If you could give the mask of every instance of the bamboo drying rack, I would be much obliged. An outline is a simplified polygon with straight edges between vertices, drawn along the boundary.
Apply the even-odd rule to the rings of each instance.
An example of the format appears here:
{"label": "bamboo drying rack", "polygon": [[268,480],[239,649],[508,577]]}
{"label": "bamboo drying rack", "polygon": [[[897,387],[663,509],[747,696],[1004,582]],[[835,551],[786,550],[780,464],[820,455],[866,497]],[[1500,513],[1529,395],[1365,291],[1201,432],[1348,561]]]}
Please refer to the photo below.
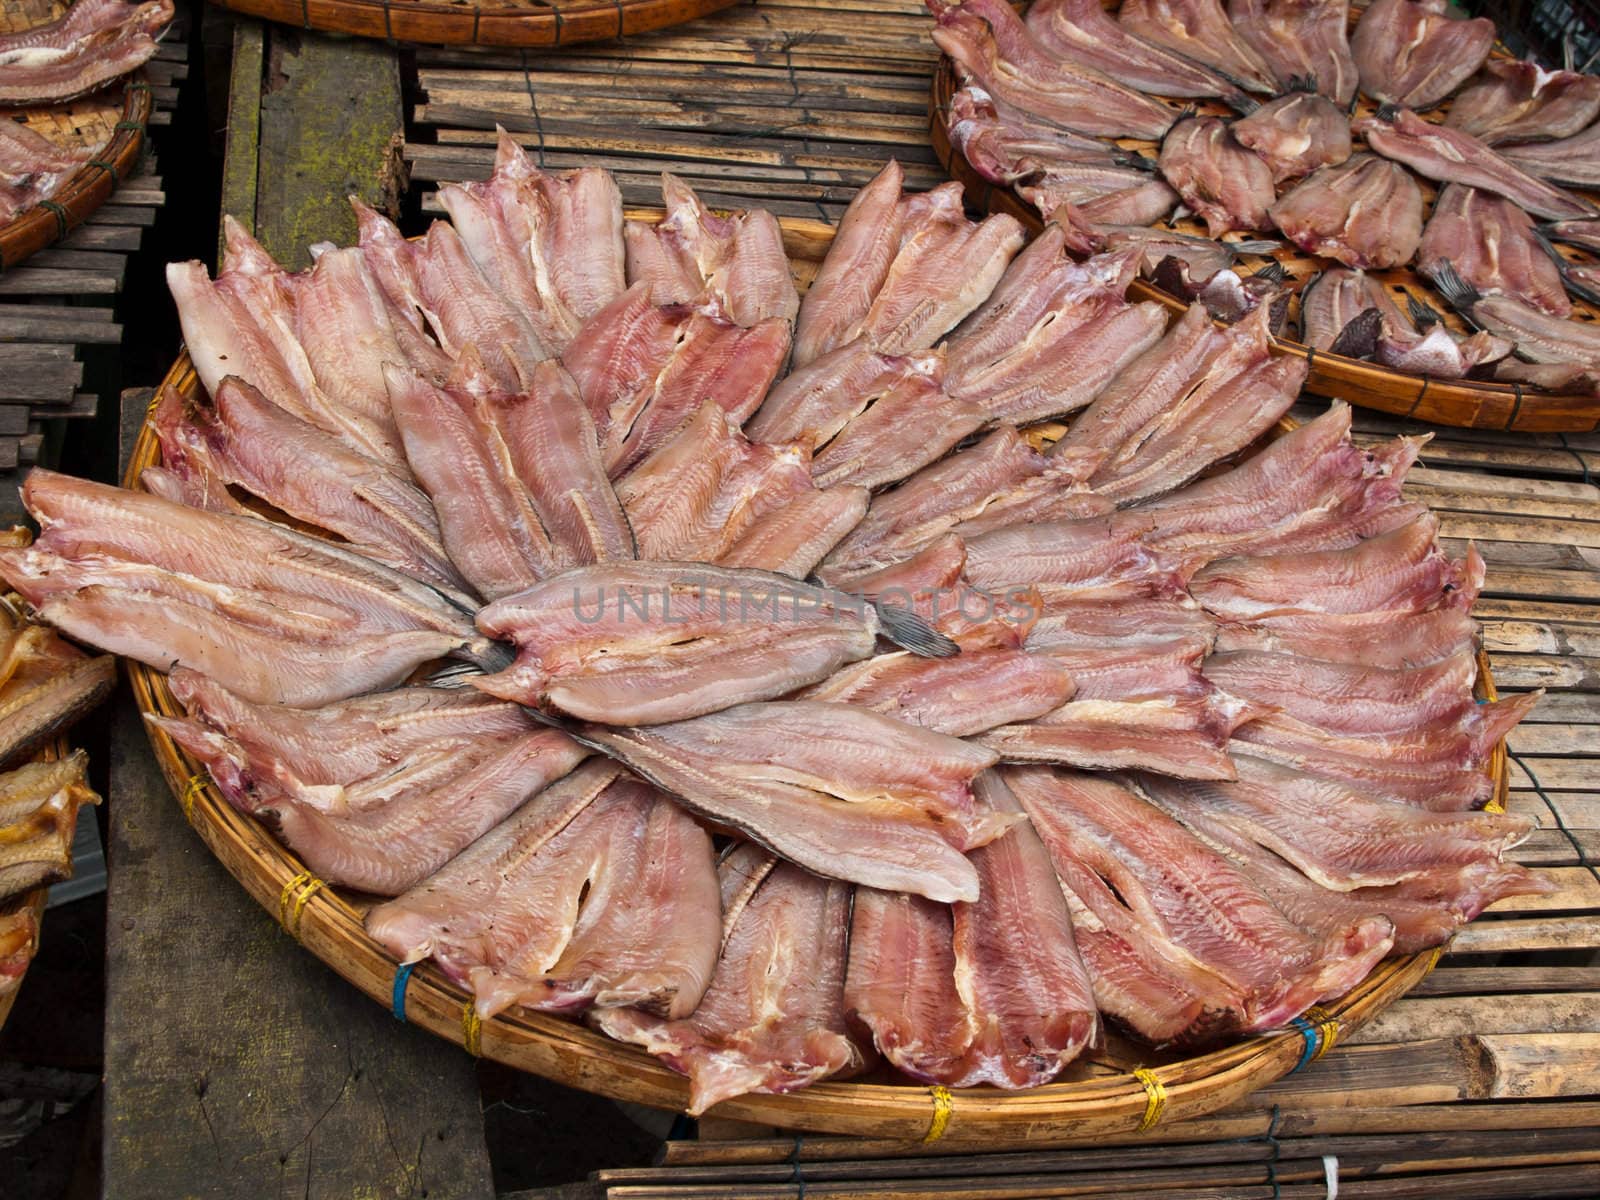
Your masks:
{"label": "bamboo drying rack", "polygon": [[625,37],[680,24],[732,6],[742,0],[528,0],[498,4],[455,4],[413,0],[212,0],[221,7],[245,14],[311,30],[425,44],[513,47],[546,47]]}
{"label": "bamboo drying rack", "polygon": [[[1400,372],[1377,364],[1320,351],[1288,338],[1274,338],[1274,351],[1309,361],[1308,391],[1407,418],[1460,427],[1523,432],[1586,432],[1600,427],[1600,395],[1557,394],[1530,386],[1489,381],[1436,379]],[[992,182],[978,173],[950,141],[945,118],[958,87],[954,65],[947,55],[941,55],[932,78],[929,131],[935,153],[952,177],[963,185],[969,204],[984,212],[1010,214],[1035,231],[1043,227],[1041,215],[1009,186]],[[1410,294],[1439,311],[1453,328],[1465,328],[1411,267],[1368,272],[1395,293],[1402,310]],[[1325,263],[1287,242],[1272,255],[1302,287]],[[1178,313],[1188,304],[1141,277],[1132,287],[1138,299],[1155,301]],[[1189,235],[1206,236],[1203,223],[1194,218],[1157,224]],[[1573,301],[1573,318],[1591,322],[1600,321],[1600,308],[1576,297]],[[1156,143],[1118,138],[1119,146],[1153,153]],[[1430,181],[1418,178],[1430,206],[1438,189]],[[1374,106],[1361,96],[1356,115],[1371,115]],[[1220,105],[1204,104],[1198,108],[1213,115],[1228,115]],[[1436,118],[1448,110],[1448,104],[1425,115]],[[1582,259],[1582,253],[1562,247],[1562,252]],[[1116,8],[1120,0],[1103,0],[1108,8]],[[1600,196],[1579,192],[1599,205]],[[1510,57],[1497,47],[1496,57]]]}
{"label": "bamboo drying rack", "polygon": [[[1314,1061],[1338,1039],[1405,994],[1432,970],[1444,950],[1387,959],[1345,996],[1319,1007],[1289,1029],[1245,1038],[1212,1052],[1178,1057],[1112,1038],[1097,1060],[1068,1068],[1084,1077],[1015,1092],[984,1088],[953,1091],[905,1082],[824,1081],[788,1096],[748,1095],[716,1105],[712,1114],[785,1129],[980,1146],[1003,1132],[1007,1138],[1146,1132],[1168,1121],[1209,1114]],[[688,1100],[687,1081],[649,1055],[566,1020],[517,1007],[484,1022],[476,1017],[471,996],[426,961],[405,972],[364,930],[362,920],[372,898],[324,884],[259,824],[229,805],[199,765],[154,727],[148,729],[153,751],[188,821],[243,888],[311,952],[375,1001],[472,1053],[602,1095],[681,1112]],[[818,221],[781,218],[795,281],[803,292],[832,241],[833,226]],[[141,713],[183,716],[162,673],[130,661],[130,679]],[[159,461],[159,442],[147,425],[134,446],[124,484],[138,489],[141,471]],[[185,351],[162,381],[188,400],[201,395],[201,384]],[[1492,754],[1493,805],[1502,808],[1510,785],[1503,742]],[[1496,698],[1486,656],[1480,653],[1477,692],[1482,699]],[[660,220],[660,210],[630,210],[629,217]],[[1295,427],[1286,419],[1275,434]]]}

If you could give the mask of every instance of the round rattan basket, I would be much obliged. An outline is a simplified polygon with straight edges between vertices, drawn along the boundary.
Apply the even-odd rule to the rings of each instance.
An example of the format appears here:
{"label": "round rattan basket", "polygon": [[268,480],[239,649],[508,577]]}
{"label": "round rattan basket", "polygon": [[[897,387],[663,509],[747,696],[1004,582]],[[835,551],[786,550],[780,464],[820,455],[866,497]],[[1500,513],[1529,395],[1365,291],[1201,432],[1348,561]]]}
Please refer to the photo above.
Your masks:
{"label": "round rattan basket", "polygon": [[[1418,420],[1461,427],[1528,432],[1591,431],[1600,425],[1600,396],[1553,393],[1529,386],[1485,381],[1436,379],[1399,372],[1378,364],[1319,351],[1289,338],[1274,339],[1276,351],[1310,361],[1306,389],[1316,394],[1343,399],[1355,405]],[[953,178],[963,184],[969,204],[981,211],[1009,213],[1034,230],[1042,227],[1041,215],[1010,187],[983,178],[950,141],[945,118],[958,85],[953,61],[941,54],[933,76],[930,101],[930,138],[937,157]],[[1448,324],[1459,330],[1466,328],[1416,272],[1408,268],[1368,272],[1395,293],[1402,310],[1407,295],[1413,295],[1443,314]],[[1271,256],[1302,285],[1326,264],[1287,242]],[[1133,286],[1136,298],[1160,302],[1174,311],[1183,311],[1187,302],[1140,278]],[[1160,224],[1183,233],[1206,236],[1204,224],[1192,217]],[[1600,322],[1600,307],[1574,298],[1574,319]],[[1155,143],[1121,138],[1117,144],[1155,155]],[[1429,181],[1418,179],[1430,206],[1438,188]],[[1370,116],[1375,106],[1360,96],[1356,115]],[[1199,105],[1210,115],[1230,115],[1220,105]],[[1448,110],[1448,103],[1424,115],[1438,121]],[[1116,8],[1119,0],[1109,0],[1107,8]],[[1600,197],[1580,192],[1599,204]],[[1580,252],[1563,250],[1581,259]]]}
{"label": "round rattan basket", "polygon": [[[1220,1109],[1314,1060],[1340,1037],[1401,997],[1431,970],[1442,951],[1388,959],[1347,995],[1312,1012],[1293,1029],[1257,1036],[1202,1054],[1161,1053],[1114,1037],[1091,1060],[1075,1063],[1063,1081],[1017,1093],[981,1087],[954,1092],[917,1085],[899,1077],[819,1083],[789,1096],[750,1095],[715,1106],[713,1114],[782,1128],[879,1137],[981,1143],[1003,1131],[1008,1138],[1138,1130]],[[229,805],[199,766],[163,734],[151,729],[153,750],[189,822],[244,889],[310,951],[370,997],[415,1023],[476,1053],[576,1088],[680,1112],[689,1099],[686,1081],[650,1056],[568,1021],[517,1007],[480,1024],[469,996],[427,962],[398,977],[396,960],[366,934],[361,920],[372,898],[323,884],[261,826]],[[804,289],[831,242],[833,228],[822,222],[782,219],[796,282]],[[131,681],[141,712],[182,715],[162,673],[130,662]],[[159,443],[147,426],[135,446],[124,484],[137,489],[141,471],[159,460]],[[163,381],[186,397],[198,395],[201,385],[185,353]],[[1491,766],[1499,804],[1508,786],[1504,747],[1497,747]],[[1479,695],[1494,698],[1487,662],[1480,656]]]}
{"label": "round rattan basket", "polygon": [[390,40],[441,45],[454,44],[507,47],[547,47],[624,37],[677,25],[733,6],[741,0],[528,0],[498,4],[459,4],[413,0],[212,0],[222,8],[302,28]]}
{"label": "round rattan basket", "polygon": [[[66,148],[98,149],[92,160],[82,166],[49,198],[0,226],[0,270],[15,267],[34,253],[62,239],[108,200],[118,185],[134,168],[142,150],[153,103],[150,84],[138,73],[92,95],[64,104],[21,109],[0,108],[0,119],[16,119],[46,139]],[[55,19],[66,7],[43,0],[7,0],[0,8],[0,30],[14,31]]]}

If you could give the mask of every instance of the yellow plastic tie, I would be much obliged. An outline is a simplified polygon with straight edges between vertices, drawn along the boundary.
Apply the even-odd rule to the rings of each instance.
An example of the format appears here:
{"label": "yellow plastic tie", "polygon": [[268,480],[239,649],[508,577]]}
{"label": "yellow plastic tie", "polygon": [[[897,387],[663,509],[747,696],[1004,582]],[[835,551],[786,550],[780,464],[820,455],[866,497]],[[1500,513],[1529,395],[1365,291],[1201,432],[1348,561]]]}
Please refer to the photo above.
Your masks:
{"label": "yellow plastic tie", "polygon": [[1336,1043],[1340,1030],[1339,1020],[1318,1006],[1314,1006],[1306,1010],[1304,1017],[1317,1025],[1320,1037],[1318,1046],[1312,1056],[1312,1061],[1318,1060]]}
{"label": "yellow plastic tie", "polygon": [[481,1057],[481,1019],[477,1012],[474,1001],[470,999],[464,1003],[461,1022],[464,1046],[468,1053],[474,1057]]}
{"label": "yellow plastic tie", "polygon": [[280,897],[279,913],[280,923],[291,936],[297,937],[302,915],[307,904],[316,893],[326,886],[325,882],[317,878],[308,871],[301,871],[285,885]]}
{"label": "yellow plastic tie", "polygon": [[1134,1076],[1143,1085],[1147,1098],[1146,1108],[1136,1132],[1146,1132],[1158,1123],[1163,1113],[1167,1097],[1165,1086],[1159,1079],[1154,1071],[1144,1068],[1138,1068],[1133,1071]]}
{"label": "yellow plastic tie", "polygon": [[180,805],[186,819],[192,826],[194,822],[194,809],[198,799],[206,784],[206,777],[201,774],[194,774],[189,779],[180,797]]}
{"label": "yellow plastic tie", "polygon": [[945,1134],[952,1118],[954,1102],[951,1091],[943,1085],[936,1085],[929,1088],[934,1103],[934,1112],[927,1132],[922,1139],[922,1143],[929,1144],[939,1141]]}

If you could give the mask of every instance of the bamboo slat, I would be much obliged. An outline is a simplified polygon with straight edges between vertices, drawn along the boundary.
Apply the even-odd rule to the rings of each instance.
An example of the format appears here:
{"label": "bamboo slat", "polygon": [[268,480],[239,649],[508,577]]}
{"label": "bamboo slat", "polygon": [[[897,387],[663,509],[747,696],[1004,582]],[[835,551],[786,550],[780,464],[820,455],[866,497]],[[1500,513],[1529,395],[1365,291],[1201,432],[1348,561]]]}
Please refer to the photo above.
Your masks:
{"label": "bamboo slat", "polygon": [[[750,1095],[716,1106],[715,1114],[772,1126],[876,1136],[923,1137],[931,1130],[953,1142],[979,1143],[1022,1122],[1038,1138],[1067,1133],[1115,1132],[1215,1111],[1304,1066],[1324,1036],[1313,1029],[1255,1036],[1205,1054],[1181,1059],[1115,1041],[1094,1059],[1073,1065],[1066,1081],[1014,1094],[978,1088],[955,1094],[945,1122],[933,1123],[941,1100],[924,1087],[896,1083],[824,1082],[789,1096]],[[229,806],[200,769],[161,732],[150,731],[157,760],[196,829],[229,871],[313,952],[373,999],[390,1004],[396,965],[362,928],[363,899],[332,888],[312,888],[300,862],[258,825]],[[570,1085],[654,1106],[682,1109],[688,1095],[684,1080],[648,1056],[567,1022],[517,1008],[469,1030],[470,997],[425,963],[409,976],[407,1011],[409,1021],[496,1059]],[[1386,961],[1346,996],[1323,1006],[1341,1038],[1408,991],[1437,963],[1440,951]],[[797,285],[804,290],[832,240],[832,225],[785,218],[781,222]],[[137,664],[129,668],[142,712],[181,713],[162,675]],[[142,469],[156,461],[160,448],[147,427],[135,448],[125,483],[136,488]],[[200,385],[185,355],[164,381],[185,396],[196,396]],[[1490,761],[1500,803],[1508,796],[1503,746]],[[1480,656],[1479,693],[1489,700],[1496,695],[1487,659]],[[1159,1093],[1132,1075],[1134,1067],[1150,1067]],[[628,215],[660,219],[660,210],[634,210]]]}
{"label": "bamboo slat", "polygon": [[[1276,352],[1309,361],[1307,390],[1401,417],[1445,425],[1524,432],[1593,431],[1600,423],[1600,395],[1558,394],[1529,386],[1484,381],[1436,379],[1403,373],[1378,364],[1313,350],[1290,337],[1274,338]],[[1034,229],[1042,226],[1040,214],[1008,186],[993,183],[979,174],[949,140],[944,116],[957,89],[955,70],[949,58],[941,56],[932,80],[929,133],[936,153],[953,178],[963,183],[969,204],[985,211],[1009,213]],[[1415,297],[1442,314],[1452,329],[1465,330],[1460,317],[1409,267],[1369,272],[1394,292]],[[1302,288],[1326,263],[1288,244],[1266,256],[1282,265]],[[1134,294],[1181,312],[1188,302],[1142,279],[1134,282]],[[1204,225],[1192,216],[1157,224],[1186,233],[1206,236]],[[1575,298],[1573,317],[1586,322],[1600,321],[1600,307]],[[1154,159],[1155,144],[1122,139],[1120,145],[1141,149]],[[1364,95],[1358,98],[1356,116],[1370,116],[1375,108]],[[1592,256],[1563,247],[1561,252],[1578,261],[1592,261]],[[1424,195],[1431,204],[1438,187],[1421,179]],[[1442,121],[1449,102],[1422,115]],[[1203,110],[1226,114],[1219,105],[1202,105]],[[1298,308],[1298,297],[1291,300],[1291,319]],[[1107,7],[1115,7],[1118,0],[1105,0]]]}

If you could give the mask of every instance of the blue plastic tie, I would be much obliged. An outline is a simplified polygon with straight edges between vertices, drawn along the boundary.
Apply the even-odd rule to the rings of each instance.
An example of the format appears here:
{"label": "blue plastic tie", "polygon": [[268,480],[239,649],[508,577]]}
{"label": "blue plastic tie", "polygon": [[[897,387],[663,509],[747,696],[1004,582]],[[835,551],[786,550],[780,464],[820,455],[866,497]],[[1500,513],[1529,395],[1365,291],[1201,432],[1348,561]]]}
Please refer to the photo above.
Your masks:
{"label": "blue plastic tie", "polygon": [[406,1022],[406,993],[410,977],[417,964],[413,962],[400,965],[395,974],[392,996],[392,1012],[394,1017],[402,1023]]}
{"label": "blue plastic tie", "polygon": [[1303,1018],[1297,1017],[1289,1023],[1300,1032],[1304,1040],[1305,1044],[1300,1060],[1290,1073],[1293,1074],[1304,1068],[1314,1055],[1318,1044],[1318,1034],[1316,1026]]}

